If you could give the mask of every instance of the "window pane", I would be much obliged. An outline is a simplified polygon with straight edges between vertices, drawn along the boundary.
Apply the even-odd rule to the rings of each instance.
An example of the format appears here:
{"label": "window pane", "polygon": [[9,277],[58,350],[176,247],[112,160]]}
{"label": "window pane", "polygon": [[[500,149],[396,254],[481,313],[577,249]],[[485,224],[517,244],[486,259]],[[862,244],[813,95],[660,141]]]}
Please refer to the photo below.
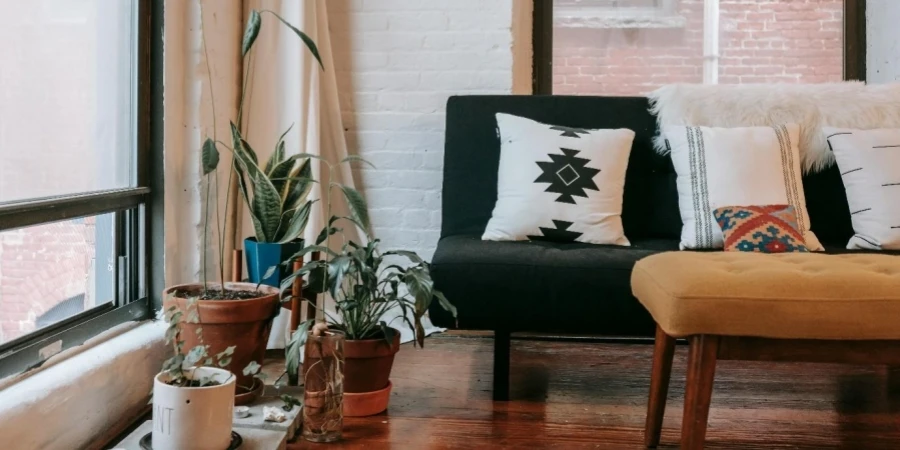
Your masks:
{"label": "window pane", "polygon": [[113,213],[97,216],[0,232],[0,344],[67,318],[93,307],[114,301],[114,256]]}
{"label": "window pane", "polygon": [[8,44],[0,46],[0,128],[0,202],[132,186],[134,182],[135,64],[135,20],[136,2],[125,0],[0,0],[4,12],[0,17],[0,40]]}
{"label": "window pane", "polygon": [[[734,84],[757,83],[815,83],[841,81],[843,69],[843,41],[842,36],[843,0],[782,0],[750,2],[743,0],[719,0],[719,13],[711,18],[714,23],[704,23],[704,0],[660,0],[656,2],[580,0],[554,0],[553,72],[553,94],[644,95],[662,85],[674,83],[711,83]],[[718,53],[710,52],[704,59],[705,45],[707,49],[718,47]]]}

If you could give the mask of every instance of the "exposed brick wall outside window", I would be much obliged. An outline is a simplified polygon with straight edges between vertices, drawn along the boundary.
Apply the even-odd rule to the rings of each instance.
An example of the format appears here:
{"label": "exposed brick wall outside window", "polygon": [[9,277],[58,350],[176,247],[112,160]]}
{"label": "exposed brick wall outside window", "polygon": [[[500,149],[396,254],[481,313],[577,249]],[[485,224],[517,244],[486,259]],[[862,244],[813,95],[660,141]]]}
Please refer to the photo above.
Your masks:
{"label": "exposed brick wall outside window", "polygon": [[[771,83],[812,83],[833,82],[842,80],[843,55],[842,30],[843,0],[720,0],[719,84]],[[703,0],[679,0],[675,8],[676,15],[684,19],[684,27],[662,28],[578,28],[555,26],[553,46],[553,94],[612,95],[642,95],[669,83],[701,83],[703,64]]]}

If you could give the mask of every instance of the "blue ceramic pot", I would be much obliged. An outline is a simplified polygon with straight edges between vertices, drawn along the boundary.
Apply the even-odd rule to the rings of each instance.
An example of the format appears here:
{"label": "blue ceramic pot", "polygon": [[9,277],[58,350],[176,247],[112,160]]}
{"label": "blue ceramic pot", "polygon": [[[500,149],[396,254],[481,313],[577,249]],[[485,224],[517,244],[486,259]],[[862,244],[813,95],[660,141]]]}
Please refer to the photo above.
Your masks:
{"label": "blue ceramic pot", "polygon": [[[304,247],[304,241],[300,239],[284,244],[274,243],[259,243],[252,237],[244,240],[244,250],[248,271],[248,280],[252,283],[260,283],[260,278],[273,266],[279,265]],[[262,284],[276,287],[280,286],[281,280],[292,272],[290,267],[282,267],[268,278],[261,280]]]}

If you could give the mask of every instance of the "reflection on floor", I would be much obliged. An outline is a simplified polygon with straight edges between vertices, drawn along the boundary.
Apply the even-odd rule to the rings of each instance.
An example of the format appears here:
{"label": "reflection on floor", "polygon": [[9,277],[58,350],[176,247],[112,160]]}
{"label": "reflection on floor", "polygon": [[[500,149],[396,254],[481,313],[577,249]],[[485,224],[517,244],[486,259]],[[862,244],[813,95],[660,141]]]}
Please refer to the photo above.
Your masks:
{"label": "reflection on floor", "polygon": [[[641,449],[652,347],[648,345],[513,340],[510,403],[491,402],[492,339],[484,334],[456,332],[428,339],[424,350],[404,345],[397,357],[392,377],[394,388],[388,412],[374,417],[345,419],[344,442],[327,448],[408,449],[482,448]],[[871,450],[900,448],[900,369],[890,377],[886,367],[722,361],[718,367],[707,438],[707,449],[860,449]],[[677,449],[687,346],[678,346],[660,449]],[[277,373],[283,366],[279,360],[267,363],[266,372]],[[299,443],[288,448],[315,448],[313,444]]]}

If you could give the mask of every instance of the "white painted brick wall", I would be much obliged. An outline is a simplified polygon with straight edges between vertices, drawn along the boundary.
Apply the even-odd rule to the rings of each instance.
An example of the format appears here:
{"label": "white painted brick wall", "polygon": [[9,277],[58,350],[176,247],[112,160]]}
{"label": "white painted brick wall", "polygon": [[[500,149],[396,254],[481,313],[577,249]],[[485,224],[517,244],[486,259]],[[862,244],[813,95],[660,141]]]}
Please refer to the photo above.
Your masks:
{"label": "white painted brick wall", "polygon": [[511,94],[513,84],[512,17],[514,0],[329,0],[329,20],[345,129],[350,153],[359,154],[376,165],[377,169],[361,169],[354,175],[369,203],[374,232],[383,242],[385,248],[402,248],[416,251],[429,260],[440,235],[440,217],[445,108],[448,96],[466,94]]}

